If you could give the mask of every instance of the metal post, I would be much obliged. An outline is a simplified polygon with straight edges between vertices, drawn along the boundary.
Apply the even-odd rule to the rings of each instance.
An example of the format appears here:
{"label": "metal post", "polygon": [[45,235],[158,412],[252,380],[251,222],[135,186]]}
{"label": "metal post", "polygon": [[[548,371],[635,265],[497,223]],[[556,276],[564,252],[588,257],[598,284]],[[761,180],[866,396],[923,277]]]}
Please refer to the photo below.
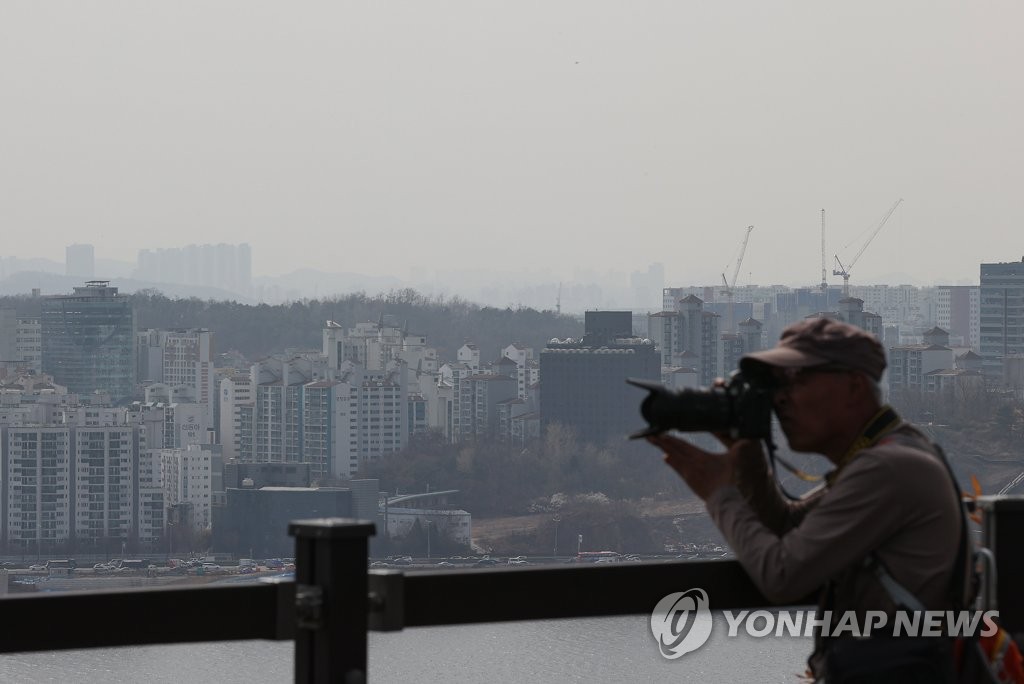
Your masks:
{"label": "metal post", "polygon": [[362,684],[366,681],[367,646],[368,582],[367,576],[368,538],[375,533],[374,523],[354,519],[329,518],[291,522],[287,531],[296,538],[296,618],[295,681],[299,684],[327,683]]}

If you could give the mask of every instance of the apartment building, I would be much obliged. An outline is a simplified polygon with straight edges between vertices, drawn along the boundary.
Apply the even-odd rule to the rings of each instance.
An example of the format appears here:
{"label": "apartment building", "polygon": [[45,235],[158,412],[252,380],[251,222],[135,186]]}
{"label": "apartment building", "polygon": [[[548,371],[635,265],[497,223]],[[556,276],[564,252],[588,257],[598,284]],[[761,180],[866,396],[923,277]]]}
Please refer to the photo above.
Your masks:
{"label": "apartment building", "polygon": [[93,279],[95,275],[95,257],[94,246],[91,244],[75,244],[66,246],[65,251],[65,273],[66,275],[89,280]]}
{"label": "apartment building", "polygon": [[74,535],[79,546],[87,539],[101,546],[104,539],[128,539],[136,535],[134,490],[136,475],[134,471],[136,448],[133,428],[125,426],[95,426],[75,429],[72,441],[73,467],[71,480],[74,494]]}
{"label": "apartment building", "polygon": [[527,388],[539,380],[539,364],[536,360],[533,349],[514,342],[501,350],[502,357],[510,359],[516,363],[517,396],[524,400],[527,396]]}
{"label": "apartment building", "polygon": [[[46,426],[10,426],[2,429],[3,466],[7,476],[3,483],[3,529],[4,541],[9,551],[53,551],[60,544],[71,542],[78,549],[102,549],[111,540],[139,539],[136,492],[136,436],[133,428],[123,425],[79,427],[64,425]],[[147,528],[146,538],[153,537]]]}
{"label": "apartment building", "polygon": [[[252,423],[251,451],[245,450],[240,437],[238,458],[258,462],[304,462],[303,449],[303,385],[332,375],[325,358],[317,352],[303,352],[290,355],[272,357],[253,364],[250,374],[254,398]],[[240,428],[247,422],[240,412]]]}
{"label": "apartment building", "polygon": [[4,478],[2,483],[3,505],[3,539],[8,552],[25,552],[53,548],[72,537],[75,524],[74,511],[75,494],[72,483],[73,443],[73,431],[62,427],[27,427],[15,426],[0,429]]}
{"label": "apartment building", "polygon": [[951,337],[951,345],[959,347],[968,347],[976,352],[980,347],[980,286],[937,286],[936,291],[936,325],[948,331]]}
{"label": "apartment building", "polygon": [[162,449],[155,452],[159,457],[164,504],[168,508],[184,505],[191,510],[190,521],[195,531],[209,529],[212,523],[212,505],[215,488],[215,470],[219,464],[215,462],[219,458],[210,448],[192,444],[183,449]]}
{"label": "apartment building", "polygon": [[247,374],[233,373],[221,380],[219,392],[220,441],[225,459],[252,460],[251,451],[243,451],[241,442],[243,434],[242,425],[244,412],[248,414],[247,422],[251,428],[255,403],[252,378]]}
{"label": "apartment building", "polygon": [[[704,309],[704,301],[692,294],[676,301],[674,309],[649,315],[648,329],[650,338],[660,354],[661,365],[665,367],[694,367],[698,370],[700,384],[709,385],[724,372],[722,365],[723,359],[720,347],[722,340],[719,324],[720,316]],[[736,356],[731,336],[728,341],[730,346],[729,360]]]}
{"label": "apartment building", "polygon": [[245,243],[235,245],[222,243],[215,245],[190,245],[180,248],[143,249],[138,252],[137,265],[134,277],[151,282],[176,283],[217,288],[234,294],[249,295],[252,287],[252,256],[251,247]]}
{"label": "apartment building", "polygon": [[409,436],[408,369],[404,363],[392,363],[388,369],[373,371],[348,362],[342,366],[334,393],[337,398],[335,439],[338,447],[332,469],[334,476],[351,477],[364,463],[377,460],[384,454],[400,451],[407,445]]}
{"label": "apartment building", "polygon": [[137,334],[137,377],[141,383],[162,383],[172,388],[185,387],[192,389],[192,400],[206,407],[208,424],[214,425],[214,394],[213,333],[206,329],[148,329]]}

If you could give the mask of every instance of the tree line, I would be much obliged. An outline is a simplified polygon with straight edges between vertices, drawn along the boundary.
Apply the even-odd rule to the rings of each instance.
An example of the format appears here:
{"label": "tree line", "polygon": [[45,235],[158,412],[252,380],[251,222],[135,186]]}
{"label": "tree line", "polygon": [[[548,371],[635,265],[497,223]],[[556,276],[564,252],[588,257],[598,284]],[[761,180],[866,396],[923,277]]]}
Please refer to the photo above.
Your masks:
{"label": "tree line", "polygon": [[[602,444],[591,444],[572,429],[558,424],[549,426],[543,438],[524,447],[482,438],[450,445],[436,432],[417,433],[403,451],[382,455],[379,460],[366,464],[357,477],[378,478],[381,490],[393,495],[457,489],[452,505],[468,510],[476,519],[531,514],[547,514],[545,520],[535,532],[504,540],[502,552],[539,553],[561,548],[563,554],[576,549],[575,536],[583,534],[590,549],[598,547],[621,551],[649,552],[662,550],[652,537],[650,528],[631,502],[646,499],[684,500],[692,496],[679,479],[662,463],[659,451],[644,442],[612,440]],[[418,549],[424,541],[417,538],[410,546]]]}
{"label": "tree line", "polygon": [[485,439],[449,444],[436,432],[417,433],[403,451],[381,455],[379,460],[367,463],[358,477],[379,478],[381,489],[392,494],[458,489],[457,503],[475,516],[490,517],[556,511],[566,502],[580,495],[594,495],[613,500],[637,500],[643,498],[688,496],[682,484],[661,461],[659,451],[645,443],[614,440],[600,445],[590,444],[577,436],[574,430],[562,425],[550,425],[542,439],[524,447]]}
{"label": "tree line", "polygon": [[[260,304],[252,305],[229,301],[202,300],[197,298],[170,298],[155,290],[143,290],[129,296],[134,306],[138,328],[207,328],[215,333],[215,344],[218,352],[237,351],[251,361],[290,349],[321,349],[322,330],[327,320],[332,320],[349,329],[362,322],[377,322],[383,314],[410,333],[426,336],[428,345],[438,349],[441,360],[454,360],[456,351],[468,341],[479,345],[485,361],[496,360],[502,348],[512,343],[520,343],[539,352],[552,337],[582,336],[582,322],[571,316],[523,307],[498,308],[478,305],[456,297],[426,296],[407,288],[371,296],[361,292],[321,299],[306,299],[278,305]],[[27,315],[38,315],[39,301],[23,295],[0,298],[0,307],[12,307]]]}

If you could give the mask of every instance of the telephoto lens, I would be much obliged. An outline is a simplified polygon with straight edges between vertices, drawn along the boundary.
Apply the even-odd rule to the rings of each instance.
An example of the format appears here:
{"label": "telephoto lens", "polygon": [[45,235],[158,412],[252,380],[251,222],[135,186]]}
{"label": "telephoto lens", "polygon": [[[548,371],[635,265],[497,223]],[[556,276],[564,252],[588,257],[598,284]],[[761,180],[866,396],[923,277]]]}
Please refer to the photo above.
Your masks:
{"label": "telephoto lens", "polygon": [[628,383],[649,391],[640,406],[641,414],[648,424],[646,428],[629,436],[634,439],[656,435],[668,431],[725,433],[734,438],[768,439],[771,435],[772,394],[769,388],[751,385],[739,372],[733,374],[726,385],[708,388],[672,390],[661,384],[645,380],[627,379]]}

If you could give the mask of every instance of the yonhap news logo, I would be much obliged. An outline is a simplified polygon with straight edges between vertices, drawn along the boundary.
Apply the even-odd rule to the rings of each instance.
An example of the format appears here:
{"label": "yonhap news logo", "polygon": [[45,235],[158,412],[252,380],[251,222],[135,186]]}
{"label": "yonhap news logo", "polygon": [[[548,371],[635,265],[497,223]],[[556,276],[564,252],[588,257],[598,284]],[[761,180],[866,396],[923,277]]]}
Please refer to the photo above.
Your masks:
{"label": "yonhap news logo", "polygon": [[[869,638],[873,636],[890,637],[990,637],[998,632],[999,611],[946,611],[936,610],[910,611],[900,610],[890,615],[881,611],[841,612],[806,610],[762,610],[721,611],[728,628],[724,636],[728,638],[800,637],[809,638],[817,635],[834,638],[844,637]],[[676,659],[703,646],[710,637],[713,625],[707,593],[701,587],[666,595],[657,604],[652,612],[650,625],[661,654],[665,659]]]}
{"label": "yonhap news logo", "polygon": [[703,646],[710,636],[713,624],[706,592],[700,588],[694,588],[683,592],[672,593],[661,599],[653,610],[650,623],[652,633],[658,642],[660,653],[667,659],[676,659]]}

